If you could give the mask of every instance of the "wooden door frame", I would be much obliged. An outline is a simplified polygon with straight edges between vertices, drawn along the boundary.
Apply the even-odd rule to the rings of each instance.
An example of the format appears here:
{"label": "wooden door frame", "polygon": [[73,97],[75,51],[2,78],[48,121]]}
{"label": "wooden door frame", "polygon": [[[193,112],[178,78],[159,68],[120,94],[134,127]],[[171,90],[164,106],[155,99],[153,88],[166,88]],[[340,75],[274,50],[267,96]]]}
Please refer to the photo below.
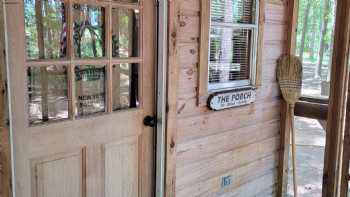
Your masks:
{"label": "wooden door frame", "polygon": [[6,70],[6,57],[5,53],[6,43],[6,33],[4,29],[5,25],[5,4],[3,0],[1,0],[0,3],[0,63],[0,196],[8,197],[12,194],[11,185],[11,173],[12,175],[11,166],[11,154],[10,135],[8,125],[8,104],[6,82],[7,75]]}
{"label": "wooden door frame", "polygon": [[156,114],[157,119],[156,134],[156,180],[155,197],[165,197],[165,173],[166,167],[165,163],[166,153],[166,130],[167,112],[166,108],[167,102],[167,76],[168,46],[168,5],[167,0],[156,0],[157,4],[157,15],[156,19],[157,21],[156,26],[157,30],[156,31],[157,35],[156,37],[157,47],[156,60],[157,64],[156,79]]}
{"label": "wooden door frame", "polygon": [[338,0],[337,3],[335,28],[333,53],[332,62],[331,81],[328,117],[327,125],[325,155],[324,163],[323,196],[334,197],[339,195],[340,179],[341,175],[343,147],[345,114],[347,98],[347,89],[349,78],[349,71],[348,60],[350,36],[349,34],[350,30],[350,15],[349,11],[350,7],[350,0]]}
{"label": "wooden door frame", "polygon": [[[350,123],[349,125],[350,102],[349,95],[345,95],[350,92],[350,85],[349,74],[350,70],[349,66],[350,44],[350,15],[349,11],[350,7],[350,1],[346,0],[338,0],[337,7],[336,29],[335,38],[337,38],[334,43],[335,51],[333,55],[333,66],[334,64],[338,72],[331,75],[340,74],[344,75],[344,80],[333,83],[337,84],[340,83],[339,87],[336,86],[337,90],[333,90],[337,93],[335,96],[342,95],[342,98],[334,98],[335,113],[340,112],[345,115],[341,117],[334,117],[333,124],[339,123],[335,128],[339,131],[334,134],[334,141],[340,143],[335,145],[331,143],[328,151],[331,159],[336,157],[332,155],[337,153],[338,159],[337,163],[330,162],[329,167],[329,173],[327,177],[332,182],[329,182],[330,186],[323,192],[324,196],[334,194],[343,197],[348,193],[349,169],[349,143]],[[345,121],[345,124],[339,124]],[[334,181],[330,179],[334,177]],[[334,89],[334,86],[330,87]],[[337,135],[343,135],[340,137]]]}
{"label": "wooden door frame", "polygon": [[[154,0],[157,4],[157,16],[156,20],[157,27],[156,31],[157,35],[155,39],[157,46],[155,50],[156,70],[155,69],[156,75],[156,89],[155,87],[156,94],[155,105],[156,109],[157,125],[155,129],[156,135],[156,150],[155,157],[156,155],[155,197],[163,197],[165,194],[165,185],[166,137],[166,124],[167,118],[166,114],[167,92],[167,78],[168,40],[168,4],[166,0]],[[0,113],[0,136],[5,135],[9,137],[0,139],[0,158],[2,159],[0,163],[1,168],[0,171],[0,196],[8,197],[13,196],[11,184],[15,185],[12,176],[13,172],[11,158],[10,154],[12,153],[11,148],[12,141],[10,137],[11,127],[6,124],[6,113],[10,114],[9,109],[1,107],[6,105],[10,107],[10,103],[6,102],[10,94],[6,88],[4,83],[9,83],[5,79],[0,77],[0,94],[0,103],[1,109],[5,109]],[[0,45],[3,46],[4,54],[1,49],[0,62],[0,75],[6,75],[6,71],[9,65],[5,61],[6,57],[5,52],[7,48],[6,40],[6,32],[5,28],[2,28],[4,36],[0,36]],[[6,26],[6,11],[5,7],[7,2],[1,0],[0,5],[1,6],[0,13],[0,26]],[[11,123],[11,117],[7,120]],[[6,155],[6,160],[5,158],[1,156]],[[5,165],[9,167],[5,169]],[[5,181],[9,184],[4,184]]]}

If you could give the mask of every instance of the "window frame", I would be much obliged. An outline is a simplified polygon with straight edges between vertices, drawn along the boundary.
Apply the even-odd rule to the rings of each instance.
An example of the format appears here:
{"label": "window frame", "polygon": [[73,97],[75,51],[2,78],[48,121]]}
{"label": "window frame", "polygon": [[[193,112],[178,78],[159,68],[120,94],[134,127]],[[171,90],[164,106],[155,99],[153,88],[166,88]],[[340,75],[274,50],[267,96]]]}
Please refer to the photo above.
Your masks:
{"label": "window frame", "polygon": [[201,11],[200,18],[201,16],[200,43],[200,51],[198,89],[197,96],[198,94],[197,103],[199,104],[206,103],[209,96],[209,94],[226,91],[240,89],[250,87],[258,88],[261,84],[261,59],[263,39],[263,28],[264,18],[263,20],[264,5],[263,1],[255,0],[255,11],[254,15],[255,23],[253,24],[240,24],[236,23],[232,24],[228,24],[234,29],[247,29],[252,31],[251,47],[250,52],[250,62],[249,83],[241,84],[242,81],[248,81],[246,80],[238,80],[227,83],[215,83],[214,85],[219,87],[215,88],[210,88],[209,79],[209,61],[210,39],[210,30],[212,26],[211,20],[210,1],[212,0],[205,0],[201,2]]}

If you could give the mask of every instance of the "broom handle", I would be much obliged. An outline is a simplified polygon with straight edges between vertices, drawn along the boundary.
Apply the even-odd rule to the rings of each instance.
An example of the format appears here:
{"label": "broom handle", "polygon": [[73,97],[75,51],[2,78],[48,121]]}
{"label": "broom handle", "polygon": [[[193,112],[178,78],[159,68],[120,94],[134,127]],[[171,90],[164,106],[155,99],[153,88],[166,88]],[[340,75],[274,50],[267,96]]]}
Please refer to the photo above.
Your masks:
{"label": "broom handle", "polygon": [[294,106],[292,103],[290,106],[290,116],[291,130],[292,148],[292,156],[293,174],[293,181],[294,197],[298,197],[298,190],[297,186],[298,186],[297,182],[296,161],[296,146],[295,137],[294,120]]}

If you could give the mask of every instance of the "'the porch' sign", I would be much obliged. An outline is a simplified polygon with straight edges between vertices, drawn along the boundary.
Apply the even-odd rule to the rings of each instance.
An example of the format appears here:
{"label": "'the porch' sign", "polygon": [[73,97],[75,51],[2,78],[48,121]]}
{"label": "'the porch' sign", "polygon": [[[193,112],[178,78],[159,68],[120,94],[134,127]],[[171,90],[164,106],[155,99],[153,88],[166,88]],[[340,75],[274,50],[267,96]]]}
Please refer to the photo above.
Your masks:
{"label": "'the porch' sign", "polygon": [[245,89],[233,91],[232,92],[218,93],[215,94],[210,96],[208,102],[208,107],[211,109],[216,111],[230,108],[237,107],[250,104],[256,101],[256,93],[255,89],[249,89]]}

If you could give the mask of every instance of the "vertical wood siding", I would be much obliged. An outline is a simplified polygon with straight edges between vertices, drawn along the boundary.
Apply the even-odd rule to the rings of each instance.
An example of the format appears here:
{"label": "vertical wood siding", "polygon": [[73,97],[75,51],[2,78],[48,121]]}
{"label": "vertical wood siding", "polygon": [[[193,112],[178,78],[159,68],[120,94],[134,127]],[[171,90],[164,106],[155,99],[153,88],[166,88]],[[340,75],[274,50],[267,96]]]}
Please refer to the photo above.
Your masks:
{"label": "vertical wood siding", "polygon": [[[176,141],[175,166],[176,171],[175,190],[177,197],[210,196],[274,196],[276,189],[279,144],[281,99],[275,74],[276,62],[280,55],[285,52],[286,42],[287,20],[286,11],[287,7],[285,1],[277,0],[269,0],[264,2],[265,8],[264,18],[263,39],[262,61],[260,84],[257,91],[257,103],[248,106],[217,112],[210,111],[203,104],[197,105],[197,97],[200,32],[200,0],[173,0],[170,5],[170,9],[176,10],[176,14],[170,15],[169,21],[176,21],[177,25],[173,30],[177,34],[171,33],[175,43],[169,51],[176,51],[176,56],[170,59],[170,72],[176,71],[178,80],[169,80],[169,87],[176,89],[176,105],[169,108],[175,115],[175,137]],[[232,184],[224,188],[221,187],[221,179],[226,176],[232,176]]]}

